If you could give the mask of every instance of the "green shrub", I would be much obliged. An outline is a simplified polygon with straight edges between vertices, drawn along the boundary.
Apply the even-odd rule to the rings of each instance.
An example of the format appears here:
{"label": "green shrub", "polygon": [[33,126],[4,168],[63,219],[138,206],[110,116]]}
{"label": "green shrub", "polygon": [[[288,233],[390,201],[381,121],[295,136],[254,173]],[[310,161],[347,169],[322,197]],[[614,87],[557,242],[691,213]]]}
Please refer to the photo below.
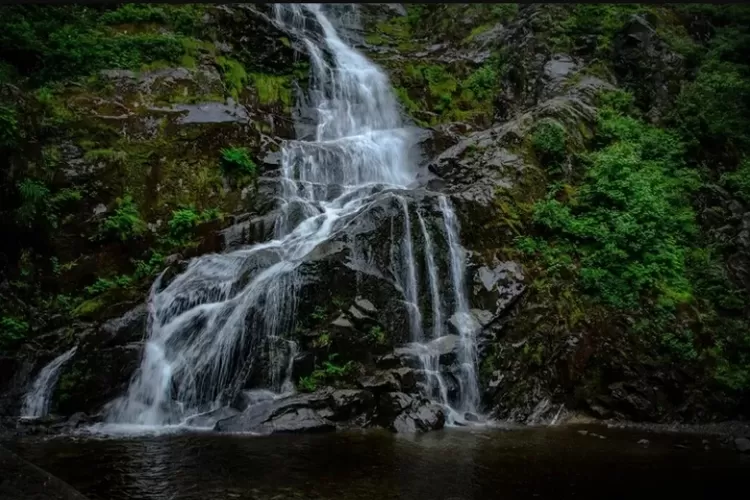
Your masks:
{"label": "green shrub", "polygon": [[[691,300],[691,287],[686,277],[685,258],[690,238],[697,230],[689,196],[697,185],[697,177],[685,168],[682,162],[683,151],[679,142],[673,135],[610,110],[602,116],[600,127],[604,134],[604,147],[587,155],[585,176],[582,185],[560,201],[559,188],[554,186],[547,199],[535,204],[533,220],[548,231],[555,245],[547,245],[546,249],[556,248],[571,256],[567,263],[576,262],[581,287],[597,300],[619,309],[636,309],[642,299],[649,297],[669,306]],[[545,248],[540,242],[530,246],[527,239],[524,249],[533,251]]]}
{"label": "green shrub", "polygon": [[218,219],[222,216],[218,209],[207,209],[199,213],[194,207],[190,206],[172,212],[172,216],[168,222],[170,240],[179,245],[186,243],[191,237],[196,226],[204,222]]}
{"label": "green shrub", "polygon": [[8,348],[24,339],[29,330],[29,325],[24,321],[12,317],[4,316],[0,318],[0,348]]}
{"label": "green shrub", "polygon": [[255,176],[257,168],[255,163],[251,158],[250,152],[247,148],[239,147],[233,147],[229,148],[225,148],[221,150],[221,168],[225,175],[241,178],[242,177]]}
{"label": "green shrub", "polygon": [[566,140],[567,134],[564,127],[558,122],[550,119],[544,119],[537,123],[532,134],[532,145],[542,165],[549,167],[558,167],[566,157]]}
{"label": "green shrub", "polygon": [[315,369],[309,376],[300,378],[297,384],[299,390],[303,392],[313,392],[323,385],[334,383],[351,375],[354,370],[354,363],[349,361],[342,365],[335,364],[333,361],[338,357],[338,354],[331,354],[327,361],[323,361],[323,366]]}
{"label": "green shrub", "polygon": [[17,187],[20,197],[21,203],[16,212],[17,221],[22,225],[29,227],[36,221],[38,216],[44,213],[46,208],[45,203],[50,195],[49,189],[46,185],[39,181],[27,178],[18,183]]}
{"label": "green shrub", "polygon": [[116,208],[113,214],[104,219],[100,227],[100,233],[107,236],[112,236],[124,242],[139,237],[145,233],[147,229],[147,225],[140,216],[138,208],[130,195],[126,195],[116,200]]}
{"label": "green shrub", "polygon": [[167,15],[162,7],[149,4],[124,4],[115,10],[107,12],[101,16],[100,20],[105,24],[110,24],[114,25],[119,24],[150,23],[164,23],[167,19]]}
{"label": "green shrub", "polygon": [[471,91],[474,97],[480,101],[485,101],[493,98],[499,83],[499,77],[493,65],[489,64],[485,64],[473,73],[464,81],[463,86]]}

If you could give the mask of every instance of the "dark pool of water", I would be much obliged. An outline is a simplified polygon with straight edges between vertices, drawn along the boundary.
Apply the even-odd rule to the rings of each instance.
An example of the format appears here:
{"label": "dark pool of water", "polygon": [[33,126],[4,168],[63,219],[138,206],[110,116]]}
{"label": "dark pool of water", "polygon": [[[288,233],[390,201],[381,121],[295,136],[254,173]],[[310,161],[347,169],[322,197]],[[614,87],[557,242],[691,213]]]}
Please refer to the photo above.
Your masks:
{"label": "dark pool of water", "polygon": [[[115,500],[332,499],[341,500],[412,499],[428,500],[544,498],[554,499],[670,498],[736,498],[747,495],[750,475],[750,457],[720,447],[718,439],[699,436],[657,435],[644,432],[589,428],[607,439],[577,432],[582,428],[559,427],[512,430],[450,430],[409,437],[380,432],[254,437],[208,434],[196,434],[110,439],[73,438],[27,439],[3,443],[21,456],[63,479],[93,500]],[[651,440],[648,447],[636,443],[643,438]]]}

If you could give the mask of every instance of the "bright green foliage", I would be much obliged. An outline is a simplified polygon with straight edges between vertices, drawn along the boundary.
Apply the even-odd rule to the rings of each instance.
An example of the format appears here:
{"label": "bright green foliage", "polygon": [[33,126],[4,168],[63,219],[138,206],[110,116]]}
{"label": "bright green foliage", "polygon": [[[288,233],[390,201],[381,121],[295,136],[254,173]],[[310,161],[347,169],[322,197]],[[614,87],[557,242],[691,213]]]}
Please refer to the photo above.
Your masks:
{"label": "bright green foliage", "polygon": [[[674,136],[608,109],[603,112],[600,122],[601,138],[607,145],[587,156],[588,166],[581,186],[563,202],[558,199],[559,190],[554,187],[547,199],[538,203],[534,210],[534,220],[552,234],[553,248],[560,245],[576,265],[581,287],[594,298],[618,309],[634,309],[645,298],[655,299],[666,305],[673,305],[691,300],[691,289],[685,275],[685,246],[696,230],[689,194],[696,186],[696,179],[683,167],[681,145]],[[541,250],[540,244],[531,247],[526,241],[526,250]]]}
{"label": "bright green foliage", "polygon": [[[30,77],[37,83],[87,76],[99,70],[116,68],[137,69],[143,65],[160,61],[179,63],[186,50],[183,42],[184,34],[193,34],[200,19],[200,10],[194,6],[181,7],[126,4],[121,6],[108,7],[25,5],[5,8],[0,23],[0,57],[16,65],[22,74]],[[130,24],[146,25],[155,22],[166,24],[173,29],[173,33],[150,31],[145,29],[121,31],[113,30],[109,25]]]}
{"label": "bright green foliage", "polygon": [[164,9],[160,6],[148,4],[124,4],[116,10],[108,12],[101,16],[101,22],[112,25],[123,24],[146,23],[164,23],[167,19],[167,15]]}
{"label": "bright green foliage", "polygon": [[100,232],[105,235],[113,236],[124,242],[139,237],[145,233],[148,227],[141,217],[137,206],[130,195],[126,195],[121,198],[117,198],[116,202],[117,206],[113,214],[107,217],[102,223],[100,228]]}
{"label": "bright green foliage", "polygon": [[350,360],[341,366],[333,362],[338,355],[332,353],[327,360],[323,362],[323,366],[316,368],[308,377],[301,377],[297,384],[300,391],[305,392],[313,392],[325,384],[330,384],[347,377],[354,371],[354,365]]}
{"label": "bright green foliage", "polygon": [[173,243],[180,245],[185,244],[191,237],[195,229],[199,224],[221,218],[221,213],[216,209],[210,209],[199,212],[192,206],[173,211],[168,224],[170,237]]}
{"label": "bright green foliage", "polygon": [[550,167],[559,166],[566,156],[566,143],[567,135],[564,127],[556,121],[549,119],[544,119],[536,124],[532,136],[532,145],[542,165]]}
{"label": "bright green foliage", "polygon": [[680,128],[695,149],[705,148],[716,153],[732,153],[738,149],[750,149],[750,72],[750,68],[726,62],[711,62],[700,69],[695,80],[685,86],[676,104],[676,113]]}
{"label": "bright green foliage", "polygon": [[220,56],[216,60],[222,73],[229,94],[236,100],[238,100],[240,95],[243,91],[248,82],[249,78],[243,65],[236,60]]}
{"label": "bright green foliage", "polygon": [[485,64],[469,76],[463,84],[464,88],[470,90],[475,98],[480,101],[486,101],[494,98],[494,94],[498,87],[499,77],[498,73],[492,64]]}
{"label": "bright green foliage", "polygon": [[29,329],[29,325],[24,321],[11,317],[4,316],[0,318],[0,349],[12,346],[14,344],[24,339]]}
{"label": "bright green foliage", "polygon": [[239,178],[249,176],[255,176],[257,168],[255,162],[252,160],[250,152],[247,148],[239,147],[234,147],[230,148],[225,148],[221,150],[221,166],[225,175]]}
{"label": "bright green foliage", "polygon": [[258,94],[259,103],[265,105],[277,103],[282,103],[286,109],[292,104],[292,91],[290,86],[291,82],[289,78],[284,76],[278,76],[255,73],[251,75]]}

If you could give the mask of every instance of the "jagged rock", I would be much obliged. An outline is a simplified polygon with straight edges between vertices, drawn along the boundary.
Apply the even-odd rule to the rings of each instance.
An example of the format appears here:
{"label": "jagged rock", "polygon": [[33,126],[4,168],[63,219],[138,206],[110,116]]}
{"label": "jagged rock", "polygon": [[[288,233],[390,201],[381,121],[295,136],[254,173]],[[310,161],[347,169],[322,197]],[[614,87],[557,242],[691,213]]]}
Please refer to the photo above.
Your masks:
{"label": "jagged rock", "polygon": [[120,317],[108,321],[102,325],[99,331],[101,338],[99,346],[103,347],[108,347],[142,339],[146,332],[146,325],[148,317],[148,310],[146,304],[140,304]]}
{"label": "jagged rock", "polygon": [[684,58],[670,49],[669,45],[662,40],[659,34],[643,16],[633,15],[613,40],[614,70],[619,82],[633,89],[639,107],[648,110],[649,119],[656,120],[666,112],[681,88],[681,83],[686,74]]}
{"label": "jagged rock", "polygon": [[214,427],[218,421],[227,419],[235,416],[241,413],[240,410],[229,407],[223,407],[215,410],[199,414],[192,416],[185,421],[185,425],[193,427],[205,428]]}
{"label": "jagged rock", "polygon": [[493,317],[488,321],[488,317],[483,317],[481,323],[485,326],[503,315],[507,310],[522,294],[525,288],[524,283],[524,278],[520,264],[512,261],[502,262],[496,260],[492,267],[481,266],[475,270],[473,281],[473,299],[472,303],[478,305]]}
{"label": "jagged rock", "polygon": [[244,411],[247,407],[261,403],[271,401],[275,398],[276,394],[270,390],[260,389],[254,390],[247,390],[239,392],[232,402],[231,407],[239,411]]}
{"label": "jagged rock", "polygon": [[364,390],[336,390],[331,395],[331,414],[330,419],[336,421],[347,420],[361,414],[371,411],[376,403],[372,392]]}
{"label": "jagged rock", "polygon": [[441,365],[445,366],[453,364],[457,358],[461,340],[458,335],[446,335],[430,342],[427,346],[430,353],[433,353],[439,357],[439,361]]}
{"label": "jagged rock", "polygon": [[374,375],[364,377],[358,381],[361,388],[377,393],[375,394],[390,391],[399,391],[400,385],[392,373],[388,372],[379,372]]}
{"label": "jagged rock", "polygon": [[401,413],[394,419],[391,428],[398,433],[407,433],[424,432],[441,429],[445,423],[445,416],[441,406],[437,404],[426,402],[420,403],[413,403],[412,406]]}
{"label": "jagged rock", "polygon": [[311,406],[311,402],[308,398],[292,397],[280,400],[264,402],[249,407],[239,414],[216,422],[214,429],[221,432],[244,432],[264,434],[295,432],[310,432],[334,430],[335,426],[318,415]]}
{"label": "jagged rock", "polygon": [[406,392],[411,392],[416,389],[417,380],[417,376],[414,369],[406,367],[402,367],[391,370],[398,381],[399,382],[401,391]]}
{"label": "jagged rock", "polygon": [[379,406],[378,406],[380,415],[386,417],[394,417],[398,415],[403,411],[410,407],[415,399],[401,392],[386,392],[379,395]]}
{"label": "jagged rock", "polygon": [[398,368],[402,367],[402,361],[401,357],[393,353],[388,354],[384,355],[377,359],[377,366],[382,369],[391,369]]}
{"label": "jagged rock", "polygon": [[331,324],[332,326],[345,329],[354,329],[354,326],[350,320],[343,316],[340,316],[334,320]]}
{"label": "jagged rock", "polygon": [[355,300],[356,307],[367,313],[372,314],[377,313],[377,308],[369,300],[357,297]]}

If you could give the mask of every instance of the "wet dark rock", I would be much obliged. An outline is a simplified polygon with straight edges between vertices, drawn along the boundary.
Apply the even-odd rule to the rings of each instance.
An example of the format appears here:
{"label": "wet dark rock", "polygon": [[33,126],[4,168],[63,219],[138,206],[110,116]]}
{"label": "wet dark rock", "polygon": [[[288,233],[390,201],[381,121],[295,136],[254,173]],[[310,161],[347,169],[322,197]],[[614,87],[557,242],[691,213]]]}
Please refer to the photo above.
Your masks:
{"label": "wet dark rock", "polygon": [[408,408],[413,404],[414,398],[401,392],[386,392],[379,395],[379,415],[386,417],[395,417]]}
{"label": "wet dark rock", "polygon": [[148,316],[148,309],[146,304],[142,304],[129,311],[119,318],[112,319],[103,324],[99,330],[102,337],[99,345],[103,347],[110,347],[116,345],[120,345],[128,342],[141,340],[146,333],[146,327]]}
{"label": "wet dark rock", "polygon": [[124,393],[132,376],[140,362],[142,344],[138,342],[102,348],[94,338],[83,337],[75,354],[61,369],[59,381],[52,397],[52,410],[64,415],[69,415],[79,411],[95,413],[105,404]]}
{"label": "wet dark rock", "polygon": [[480,266],[475,270],[473,280],[473,299],[472,303],[481,309],[490,312],[493,318],[488,322],[484,318],[483,323],[490,323],[503,315],[514,302],[521,296],[525,289],[523,272],[520,264],[512,261],[502,262],[496,260],[492,266]]}
{"label": "wet dark rock", "polygon": [[336,421],[347,420],[357,416],[371,411],[375,405],[375,399],[372,392],[364,390],[341,389],[332,392],[330,405],[331,411],[330,419]]}
{"label": "wet dark rock", "polygon": [[250,119],[245,108],[233,103],[227,103],[210,102],[208,103],[196,104],[192,105],[184,104],[177,104],[170,108],[181,113],[176,123],[180,124],[209,123],[248,123]]}
{"label": "wet dark rock", "polygon": [[453,364],[457,359],[461,341],[460,337],[457,335],[445,335],[430,342],[427,346],[430,353],[438,356],[439,361],[441,366],[447,366]]}
{"label": "wet dark rock", "polygon": [[303,377],[309,376],[315,370],[315,355],[311,352],[301,352],[294,357],[292,371],[292,379],[296,381]]}
{"label": "wet dark rock", "polygon": [[258,389],[256,390],[245,390],[239,392],[232,402],[231,407],[236,410],[243,411],[248,407],[254,405],[264,402],[272,401],[277,395],[270,390]]}
{"label": "wet dark rock", "polygon": [[445,416],[441,406],[420,397],[415,397],[399,392],[388,392],[380,394],[378,401],[378,422],[382,426],[398,433],[408,433],[423,432],[440,429],[444,426]]}
{"label": "wet dark rock", "polygon": [[359,386],[376,394],[389,391],[398,391],[400,387],[399,383],[392,373],[388,372],[379,372],[374,375],[364,377],[358,381]]}
{"label": "wet dark rock", "polygon": [[416,389],[417,379],[418,378],[415,370],[407,367],[395,368],[392,372],[398,381],[399,382],[401,391],[409,393]]}
{"label": "wet dark rock", "polygon": [[649,118],[656,120],[665,113],[680,90],[682,81],[686,75],[684,58],[671,50],[648,21],[643,16],[633,15],[613,40],[614,62],[615,73],[619,82],[633,91],[638,105],[643,109],[649,109]]}
{"label": "wet dark rock", "polygon": [[239,410],[229,407],[223,407],[215,410],[195,415],[186,419],[185,424],[192,427],[206,428],[215,426],[218,421],[233,417],[241,413]]}
{"label": "wet dark rock", "polygon": [[335,430],[335,425],[321,417],[313,407],[321,400],[314,397],[291,397],[279,400],[264,402],[251,406],[239,414],[216,422],[214,429],[221,432],[242,432],[263,434],[310,432],[322,432]]}
{"label": "wet dark rock", "polygon": [[409,433],[426,432],[432,430],[438,430],[444,427],[445,421],[445,416],[441,406],[430,402],[423,401],[419,403],[413,403],[412,406],[400,413],[392,422],[391,429],[398,433]]}

